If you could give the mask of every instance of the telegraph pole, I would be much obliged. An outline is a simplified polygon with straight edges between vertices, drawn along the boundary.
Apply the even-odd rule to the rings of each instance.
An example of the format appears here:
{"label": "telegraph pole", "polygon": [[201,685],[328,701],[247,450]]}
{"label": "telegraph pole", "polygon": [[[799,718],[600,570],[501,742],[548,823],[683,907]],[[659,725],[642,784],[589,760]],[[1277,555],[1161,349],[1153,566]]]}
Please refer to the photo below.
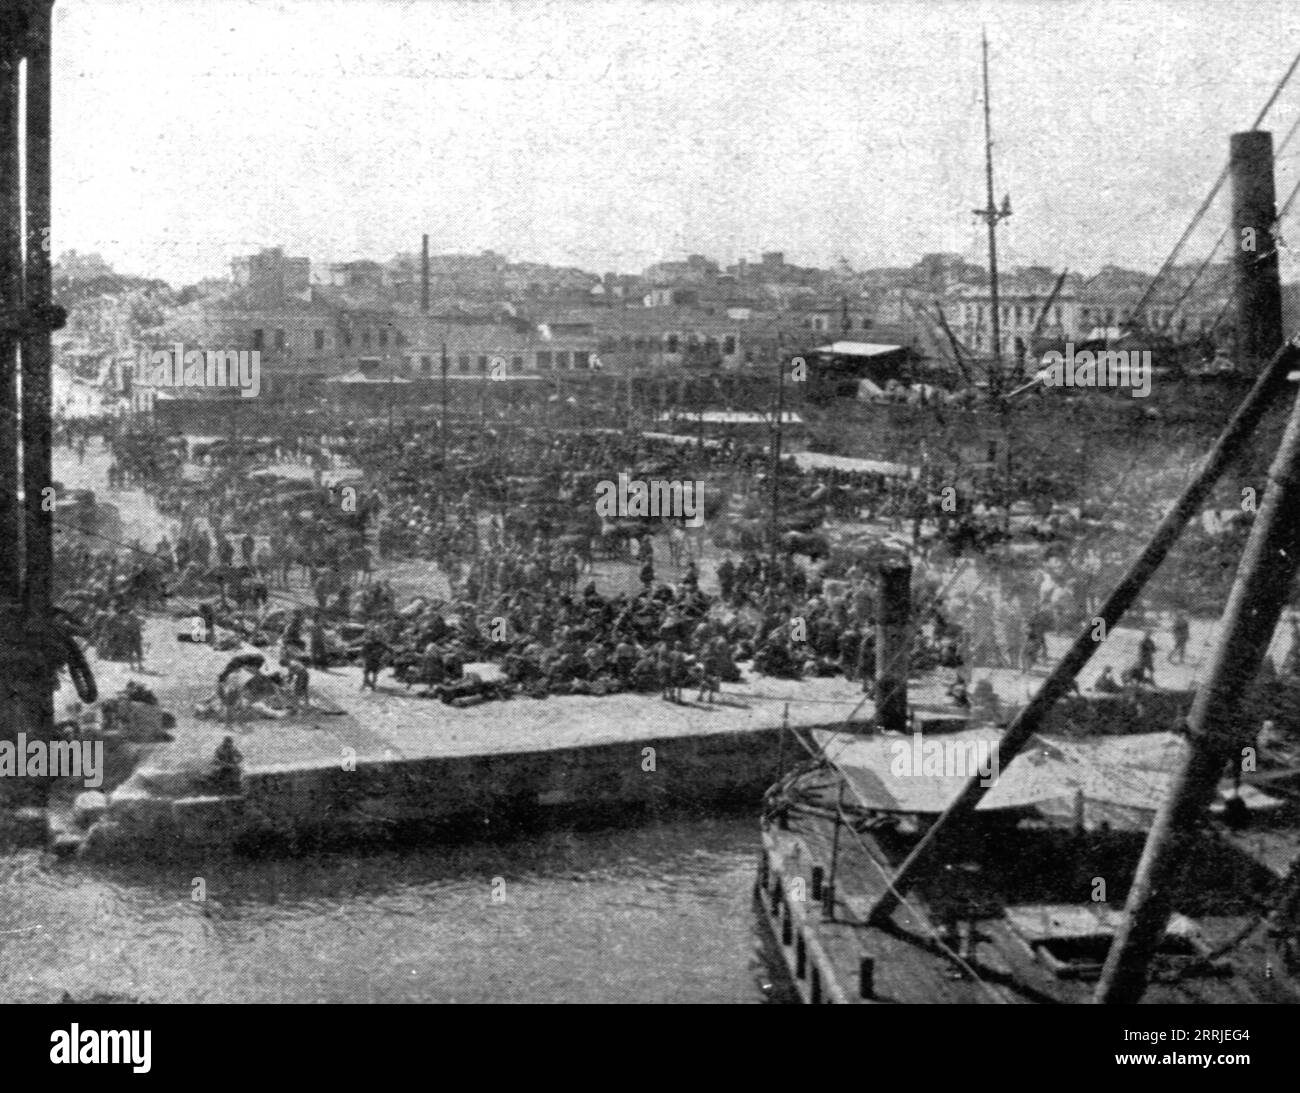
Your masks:
{"label": "telegraph pole", "polygon": [[770,551],[772,564],[775,568],[779,548],[781,531],[779,518],[780,506],[780,465],[782,450],[782,432],[784,412],[784,370],[785,366],[782,334],[778,331],[776,358],[776,368],[777,382],[775,398],[776,406],[772,439],[771,476],[771,540]]}
{"label": "telegraph pole", "polygon": [[445,474],[447,460],[448,438],[448,358],[446,341],[441,343],[440,362],[441,386],[441,429],[442,463]]}

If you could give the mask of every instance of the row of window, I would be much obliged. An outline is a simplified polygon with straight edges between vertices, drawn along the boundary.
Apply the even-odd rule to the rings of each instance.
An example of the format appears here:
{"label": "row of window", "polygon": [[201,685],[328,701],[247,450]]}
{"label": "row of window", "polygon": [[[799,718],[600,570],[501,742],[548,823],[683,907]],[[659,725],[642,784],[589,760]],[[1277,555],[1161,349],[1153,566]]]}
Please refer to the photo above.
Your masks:
{"label": "row of window", "polygon": [[1096,324],[1108,327],[1115,325],[1117,316],[1116,309],[1094,309],[1085,307],[1080,310],[1080,323],[1085,326]]}
{"label": "row of window", "polygon": [[[359,339],[361,348],[371,348],[374,343],[380,348],[387,348],[389,344],[389,329],[380,327],[376,332],[367,327],[360,330]],[[251,331],[252,348],[259,350],[268,348],[267,341],[268,330],[256,328]],[[271,344],[275,350],[283,351],[287,345],[287,338],[285,329],[276,329],[270,332],[273,338]],[[317,329],[312,332],[314,350],[323,352],[326,347],[326,330]],[[408,340],[401,330],[392,331],[392,344],[399,348],[408,344]],[[357,337],[351,330],[344,330],[341,334],[341,344],[346,347],[352,347]]]}
{"label": "row of window", "polygon": [[[1018,336],[1006,336],[1001,339],[1002,352],[1019,357],[1027,351],[1025,340]],[[973,348],[979,350],[993,347],[993,337],[978,332],[973,335]]]}
{"label": "row of window", "polygon": [[[603,337],[599,343],[599,352],[661,351],[670,354],[702,352],[705,356],[735,356],[739,339],[734,335],[726,335],[721,340],[711,337],[701,339],[694,334],[683,337],[675,332],[661,337],[641,336]],[[258,350],[273,348],[278,351],[285,351],[288,339],[284,329],[267,330],[257,327],[251,331],[251,348]],[[359,333],[360,348],[369,349],[375,342],[380,349],[389,347],[389,330],[381,328],[376,332],[364,327]],[[317,328],[313,333],[313,347],[318,352],[326,350],[326,330]],[[574,357],[582,362],[569,366],[567,359],[554,367],[586,368],[589,353],[574,351]],[[402,331],[393,331],[393,345],[400,348],[410,344]],[[355,335],[346,329],[341,335],[341,346],[353,348]],[[539,368],[543,358],[550,358],[552,353],[538,352]],[[555,358],[567,358],[567,352],[553,351]],[[467,354],[463,359],[467,365],[470,358]],[[870,324],[864,320],[864,329]]]}
{"label": "row of window", "polygon": [[[372,344],[372,330],[364,327],[360,332],[360,343],[362,348],[369,348]],[[389,333],[387,329],[381,327],[377,332],[377,344],[379,348],[386,348],[389,343]],[[403,347],[409,343],[402,331],[398,330],[394,332],[393,344],[398,347]],[[342,335],[342,341],[345,347],[351,347],[354,343],[355,334],[349,330],[343,330]]]}
{"label": "row of window", "polygon": [[[1078,310],[1080,327],[1102,326],[1111,327],[1126,319],[1129,313],[1115,308],[1083,307]],[[1017,327],[1028,326],[1037,321],[1038,309],[1031,305],[1006,305],[999,308],[1000,323],[1005,326]],[[970,305],[966,321],[970,323],[991,323],[992,309],[990,305]],[[1157,308],[1146,312],[1148,322],[1155,326],[1168,325],[1174,317],[1174,308]],[[1062,308],[1058,305],[1052,308],[1052,323],[1060,327],[1063,323]]]}
{"label": "row of window", "polygon": [[[459,354],[454,358],[448,357],[449,370],[461,374],[468,374],[475,370],[480,374],[488,374],[493,357],[486,354],[473,355],[469,354]],[[420,373],[430,375],[434,373],[436,364],[441,360],[430,355],[419,355],[418,364]],[[518,371],[523,367],[523,357],[514,356],[510,360],[511,370]],[[407,356],[405,360],[407,371],[413,374],[416,370],[416,356]]]}
{"label": "row of window", "polygon": [[[1127,320],[1130,312],[1118,312],[1114,309],[1102,309],[1082,308],[1080,312],[1080,321],[1083,326],[1094,325],[1115,326],[1117,319]],[[1145,312],[1148,323],[1154,326],[1163,326],[1168,324],[1174,319],[1175,309],[1171,307],[1153,309]]]}
{"label": "row of window", "polygon": [[[540,370],[586,370],[592,367],[592,355],[585,351],[538,351],[535,356],[535,369]],[[480,374],[488,374],[493,360],[506,361],[503,355],[473,354],[462,353],[448,358],[449,370],[462,375],[476,371]],[[421,373],[432,374],[440,360],[431,355],[419,355],[418,368]],[[516,373],[522,371],[525,359],[517,354],[509,358],[510,370]],[[415,373],[417,366],[417,357],[407,355],[405,362],[408,372]]]}
{"label": "row of window", "polygon": [[[852,317],[839,316],[832,319],[823,315],[816,315],[804,321],[803,326],[819,332],[825,332],[833,330],[849,331],[855,326]],[[864,317],[859,320],[859,329],[868,331],[873,325],[872,319]]]}
{"label": "row of window", "polygon": [[600,352],[621,352],[644,351],[676,354],[683,351],[683,346],[686,352],[702,352],[707,355],[721,355],[730,357],[736,354],[738,341],[736,335],[726,335],[720,340],[713,337],[700,338],[694,334],[683,337],[675,332],[661,336],[642,336],[602,337],[598,343]]}
{"label": "row of window", "polygon": [[[1038,316],[1041,309],[1033,305],[1005,305],[999,307],[999,323],[1005,326],[1028,326],[1038,321]],[[972,305],[970,316],[974,321],[991,323],[992,313],[992,305]],[[1053,325],[1062,326],[1062,308],[1058,305],[1053,307],[1051,314]],[[1085,308],[1084,315],[1088,314]]]}
{"label": "row of window", "polygon": [[547,370],[551,369],[562,370],[585,370],[591,367],[590,353],[583,351],[537,351],[535,359],[535,365],[538,370]]}
{"label": "row of window", "polygon": [[[578,351],[539,351],[536,355],[536,369],[563,369],[574,370],[591,368],[590,353]],[[504,361],[505,356],[480,354],[459,354],[448,359],[449,369],[459,374],[469,374],[475,370],[480,374],[487,374],[494,359]],[[435,358],[430,355],[421,355],[418,360],[419,369],[422,373],[431,374],[435,366]],[[516,355],[509,358],[511,372],[520,372],[524,366],[523,356]],[[414,372],[416,368],[416,357],[410,356],[405,359],[408,371]]]}

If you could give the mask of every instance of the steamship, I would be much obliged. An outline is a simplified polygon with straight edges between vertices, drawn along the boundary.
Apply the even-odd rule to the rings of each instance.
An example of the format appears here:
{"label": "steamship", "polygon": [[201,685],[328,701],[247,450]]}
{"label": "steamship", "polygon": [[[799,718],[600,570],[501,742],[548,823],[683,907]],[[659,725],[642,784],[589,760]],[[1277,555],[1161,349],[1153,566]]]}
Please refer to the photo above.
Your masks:
{"label": "steamship", "polygon": [[[1274,254],[1237,262],[1238,347],[1246,375],[1236,410],[1182,492],[1097,613],[1108,631],[1120,622],[1225,474],[1258,444],[1265,417],[1294,403],[1269,469],[1268,487],[1222,613],[1215,648],[1195,695],[1142,690],[1087,699],[1072,695],[1078,675],[1098,648],[1090,621],[1022,708],[1004,709],[986,694],[956,708],[935,676],[908,677],[912,621],[910,565],[899,558],[879,570],[876,688],[870,716],[833,729],[789,734],[800,761],[780,773],[764,798],[755,901],[780,966],[802,1001],[813,1003],[1300,1003],[1300,731],[1276,721],[1255,701],[1261,665],[1300,566],[1300,401],[1294,380],[1300,365],[1300,338],[1283,345],[1277,260]],[[1256,129],[1231,138],[1232,231],[1251,226],[1267,239],[1275,220],[1271,137]],[[996,222],[990,159],[987,219],[996,300]]]}

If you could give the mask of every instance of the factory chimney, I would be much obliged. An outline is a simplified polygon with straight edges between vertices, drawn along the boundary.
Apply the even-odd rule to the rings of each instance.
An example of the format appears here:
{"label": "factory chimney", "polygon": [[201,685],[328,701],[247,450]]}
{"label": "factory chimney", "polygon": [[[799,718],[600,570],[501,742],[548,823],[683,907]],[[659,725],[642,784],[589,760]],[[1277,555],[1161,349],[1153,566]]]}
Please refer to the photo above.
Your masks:
{"label": "factory chimney", "polygon": [[429,246],[429,236],[426,232],[422,237],[421,291],[421,309],[423,313],[427,314],[429,310],[429,293],[430,271]]}

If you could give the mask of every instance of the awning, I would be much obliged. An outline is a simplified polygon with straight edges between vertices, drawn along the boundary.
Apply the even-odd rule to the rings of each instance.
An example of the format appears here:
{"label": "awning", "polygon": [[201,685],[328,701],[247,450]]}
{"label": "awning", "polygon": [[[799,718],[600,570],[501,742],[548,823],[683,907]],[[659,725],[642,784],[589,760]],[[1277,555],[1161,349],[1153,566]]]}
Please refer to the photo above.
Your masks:
{"label": "awning", "polygon": [[324,382],[332,384],[373,384],[377,385],[400,384],[410,384],[410,380],[400,376],[393,376],[388,378],[369,376],[358,370],[327,378]]}
{"label": "awning", "polygon": [[824,469],[878,474],[888,477],[903,477],[916,478],[919,473],[918,469],[909,465],[890,462],[832,455],[807,451],[793,452],[791,457],[801,470]]}
{"label": "awning", "polygon": [[[698,445],[701,441],[700,437],[679,434],[652,432],[641,432],[642,436],[648,439],[664,441],[679,445]],[[722,441],[714,438],[701,438],[705,448],[718,448],[722,447]]]}
{"label": "awning", "polygon": [[827,345],[818,347],[813,351],[819,354],[865,358],[883,356],[904,351],[905,347],[899,345],[848,341],[838,341]]}
{"label": "awning", "polygon": [[[695,413],[688,411],[674,411],[660,414],[657,420],[667,422],[696,423],[701,422],[707,424],[764,425],[773,422],[775,415],[754,412],[736,411],[706,411]],[[796,412],[784,411],[781,417],[782,424],[803,424],[802,419]]]}
{"label": "awning", "polygon": [[1072,806],[1081,794],[1085,802],[1144,812],[1155,811],[1168,793],[1173,771],[1184,755],[1187,742],[1172,732],[1073,740],[1035,736],[1007,768],[1002,770],[996,760],[999,729],[970,729],[952,733],[856,735],[815,729],[813,735],[829,760],[844,774],[860,806],[879,810],[926,814],[943,813],[972,775],[993,775],[993,785],[976,807],[983,811],[1019,809],[1044,805]]}

